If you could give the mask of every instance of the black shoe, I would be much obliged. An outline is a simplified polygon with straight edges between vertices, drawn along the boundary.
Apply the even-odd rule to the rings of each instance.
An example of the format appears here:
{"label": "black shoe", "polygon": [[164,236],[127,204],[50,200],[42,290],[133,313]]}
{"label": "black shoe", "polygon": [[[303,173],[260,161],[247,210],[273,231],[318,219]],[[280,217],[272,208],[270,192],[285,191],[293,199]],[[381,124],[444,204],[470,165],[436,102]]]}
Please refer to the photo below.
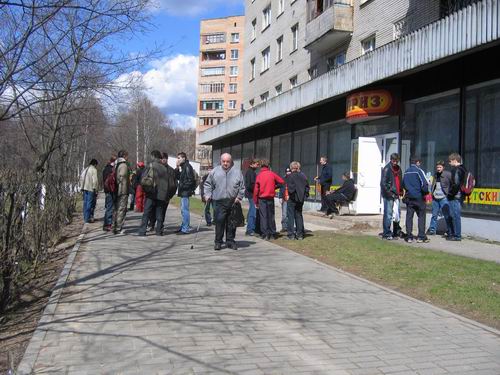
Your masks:
{"label": "black shoe", "polygon": [[136,236],[142,237],[146,237],[146,233],[138,233],[138,235]]}
{"label": "black shoe", "polygon": [[269,235],[268,234],[265,238],[266,241],[270,241],[271,240],[271,236]]}
{"label": "black shoe", "polygon": [[156,236],[163,236],[164,235],[163,232],[158,232],[157,231]]}
{"label": "black shoe", "polygon": [[209,227],[212,226],[212,225],[211,221],[210,223],[207,223],[208,228]]}
{"label": "black shoe", "polygon": [[449,236],[451,237],[447,237],[446,240],[451,241],[457,241],[457,242],[461,241],[461,238],[455,237]]}
{"label": "black shoe", "polygon": [[221,250],[221,245],[220,243],[216,243],[214,246],[214,250],[219,251]]}
{"label": "black shoe", "polygon": [[227,242],[226,244],[227,248],[235,250],[238,250],[237,244],[234,242]]}
{"label": "black shoe", "polygon": [[430,239],[426,237],[424,238],[418,238],[416,242],[419,243],[429,243],[430,241]]}
{"label": "black shoe", "polygon": [[250,236],[254,236],[255,234],[255,232],[246,232],[245,235]]}
{"label": "black shoe", "polygon": [[303,236],[300,236],[296,237],[296,240],[304,240],[304,237]]}
{"label": "black shoe", "polygon": [[426,231],[426,235],[432,235],[430,236],[436,235],[436,232],[428,230]]}

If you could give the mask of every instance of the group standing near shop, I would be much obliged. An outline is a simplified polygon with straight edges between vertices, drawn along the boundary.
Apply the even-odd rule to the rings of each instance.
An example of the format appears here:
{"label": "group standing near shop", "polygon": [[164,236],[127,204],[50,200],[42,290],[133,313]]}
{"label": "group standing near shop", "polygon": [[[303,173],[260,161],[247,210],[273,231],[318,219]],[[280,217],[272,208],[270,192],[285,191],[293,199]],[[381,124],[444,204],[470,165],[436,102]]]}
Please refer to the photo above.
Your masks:
{"label": "group standing near shop", "polygon": [[[279,238],[275,218],[275,196],[279,199],[281,210],[281,230],[286,240],[303,240],[305,236],[303,207],[310,194],[309,178],[301,170],[300,161],[292,161],[282,176],[272,170],[268,159],[252,159],[244,175],[234,163],[229,153],[221,154],[220,165],[209,169],[201,181],[183,151],[177,154],[176,169],[168,165],[168,153],[155,150],[151,152],[148,163],[138,162],[136,168],[132,171],[126,150],[120,150],[116,156],[112,156],[101,173],[105,196],[105,211],[102,230],[124,235],[123,225],[128,211],[143,212],[138,235],[145,236],[148,231],[160,236],[164,235],[166,213],[170,200],[177,194],[179,198],[182,221],[176,233],[180,235],[191,234],[189,201],[199,186],[204,209],[204,216],[207,226],[215,225],[214,250],[221,250],[223,246],[236,250],[236,229],[243,221],[241,205],[244,199],[249,200],[245,235],[250,236],[259,235],[264,241]],[[429,236],[437,233],[439,216],[443,216],[446,223],[446,240],[461,241],[461,206],[465,197],[470,194],[474,186],[473,175],[463,166],[461,156],[456,153],[449,154],[447,170],[444,161],[437,161],[434,174],[430,179],[422,169],[420,157],[411,157],[409,168],[403,173],[399,164],[400,159],[398,153],[393,153],[388,164],[382,169],[380,185],[383,204],[383,218],[381,238],[387,240],[402,238],[407,242],[429,242]],[[356,201],[357,188],[350,172],[344,172],[341,177],[343,182],[341,186],[332,190],[333,172],[327,158],[323,156],[319,161],[318,172],[314,179],[321,198],[320,212],[331,218],[338,214],[341,206]],[[84,222],[89,223],[95,222],[94,213],[99,186],[96,159],[92,159],[80,175],[80,187],[83,194]],[[432,208],[432,215],[430,224],[426,231],[426,206],[430,201]],[[406,205],[405,234],[401,225],[401,203]],[[417,216],[417,236],[413,236],[413,217]]]}

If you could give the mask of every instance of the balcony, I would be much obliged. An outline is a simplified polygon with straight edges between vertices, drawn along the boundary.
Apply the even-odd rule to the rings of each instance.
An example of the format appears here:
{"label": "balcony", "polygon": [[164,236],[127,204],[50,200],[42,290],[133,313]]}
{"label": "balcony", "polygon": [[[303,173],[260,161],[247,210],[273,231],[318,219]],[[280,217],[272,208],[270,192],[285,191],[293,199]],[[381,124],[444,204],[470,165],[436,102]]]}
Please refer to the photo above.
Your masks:
{"label": "balcony", "polygon": [[305,39],[305,48],[310,50],[325,51],[334,47],[344,42],[348,41],[353,30],[353,7],[350,0],[327,0],[323,1],[313,0],[308,0],[308,22],[306,26]]}

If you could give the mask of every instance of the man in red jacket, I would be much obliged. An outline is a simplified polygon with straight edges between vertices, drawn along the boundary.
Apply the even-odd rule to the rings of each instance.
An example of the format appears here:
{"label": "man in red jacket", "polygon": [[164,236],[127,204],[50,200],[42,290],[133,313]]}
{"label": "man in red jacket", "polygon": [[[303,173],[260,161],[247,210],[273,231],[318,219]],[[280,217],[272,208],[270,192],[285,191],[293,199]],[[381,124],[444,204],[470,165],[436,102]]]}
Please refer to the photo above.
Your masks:
{"label": "man in red jacket", "polygon": [[277,236],[275,220],[275,211],[274,200],[276,188],[280,185],[284,184],[284,180],[278,175],[269,169],[269,161],[264,159],[260,162],[261,168],[260,173],[257,175],[253,195],[254,202],[259,213],[260,221],[261,235],[263,239],[269,240],[273,237],[276,238]]}

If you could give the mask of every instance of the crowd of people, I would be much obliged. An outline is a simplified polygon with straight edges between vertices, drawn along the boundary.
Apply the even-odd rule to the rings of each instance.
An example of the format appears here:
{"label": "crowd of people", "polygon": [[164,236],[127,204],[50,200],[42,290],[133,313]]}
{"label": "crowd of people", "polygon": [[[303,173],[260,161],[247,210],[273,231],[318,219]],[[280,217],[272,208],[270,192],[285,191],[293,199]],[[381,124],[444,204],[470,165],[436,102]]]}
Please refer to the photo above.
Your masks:
{"label": "crowd of people", "polygon": [[[177,154],[176,169],[168,166],[168,154],[155,150],[151,152],[148,163],[138,162],[133,172],[128,161],[128,151],[122,150],[109,160],[102,173],[105,198],[104,231],[111,231],[115,234],[123,233],[123,226],[128,209],[143,213],[138,235],[145,236],[148,231],[163,236],[166,212],[170,201],[176,192],[180,200],[182,222],[176,233],[183,235],[191,233],[190,218],[190,198],[199,186],[204,208],[204,216],[207,226],[215,225],[214,250],[220,250],[225,242],[227,248],[236,249],[236,225],[232,217],[237,206],[241,213],[241,204],[246,197],[248,201],[246,236],[259,236],[265,240],[277,239],[278,235],[275,218],[275,197],[278,196],[282,211],[281,230],[287,240],[303,240],[305,234],[303,214],[303,206],[309,196],[310,186],[308,178],[301,170],[301,163],[293,160],[282,176],[271,170],[269,160],[263,159],[251,160],[244,176],[241,170],[234,165],[231,154],[221,154],[220,165],[207,171],[199,183],[197,175],[184,152]],[[421,158],[411,157],[409,168],[403,173],[399,164],[399,154],[393,153],[390,161],[382,170],[380,183],[383,202],[383,230],[381,237],[387,240],[403,238],[408,242],[429,242],[428,235],[436,234],[439,214],[444,216],[447,228],[446,237],[452,241],[461,241],[461,206],[464,196],[462,187],[467,173],[458,154],[454,153],[449,156],[450,170],[446,170],[444,161],[437,161],[435,175],[429,180],[421,168]],[[354,201],[357,189],[349,171],[342,174],[343,183],[339,188],[332,190],[333,173],[326,157],[321,157],[317,175],[314,179],[321,194],[321,207],[319,211],[332,218],[339,213],[339,206]],[[83,193],[83,203],[84,219],[86,223],[94,222],[94,212],[99,186],[96,160],[92,159],[80,176],[80,186]],[[425,231],[427,199],[432,199],[432,217],[429,228]],[[401,230],[401,203],[406,204],[406,234]],[[418,237],[413,237],[413,219],[415,214],[418,219]]]}

